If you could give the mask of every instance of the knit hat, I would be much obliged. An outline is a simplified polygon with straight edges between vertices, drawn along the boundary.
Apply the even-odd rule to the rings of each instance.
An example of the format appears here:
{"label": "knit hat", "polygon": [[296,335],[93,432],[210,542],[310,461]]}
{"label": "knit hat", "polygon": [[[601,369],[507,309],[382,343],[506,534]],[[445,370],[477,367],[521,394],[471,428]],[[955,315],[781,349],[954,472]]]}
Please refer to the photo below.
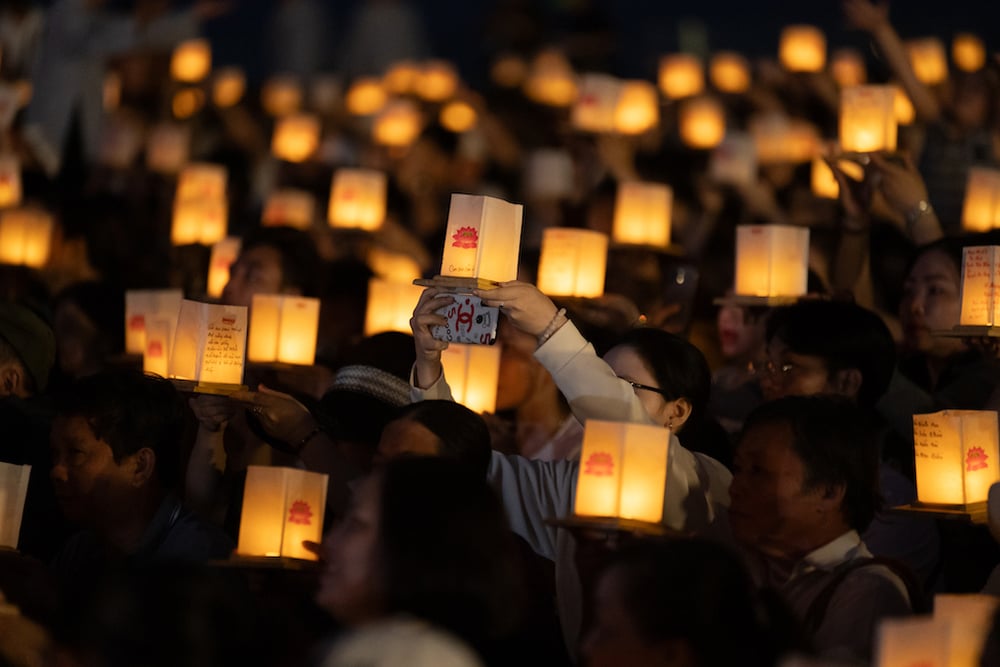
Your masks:
{"label": "knit hat", "polygon": [[30,375],[38,392],[44,391],[55,359],[56,349],[55,337],[51,327],[29,308],[13,303],[0,303],[0,337],[12,347]]}

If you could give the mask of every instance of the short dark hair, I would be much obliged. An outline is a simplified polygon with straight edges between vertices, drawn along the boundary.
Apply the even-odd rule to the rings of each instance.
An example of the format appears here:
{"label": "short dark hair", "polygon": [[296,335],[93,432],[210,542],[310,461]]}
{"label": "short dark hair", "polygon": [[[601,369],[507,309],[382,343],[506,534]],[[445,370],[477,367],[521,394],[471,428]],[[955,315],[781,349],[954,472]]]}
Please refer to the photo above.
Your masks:
{"label": "short dark hair", "polygon": [[895,343],[889,330],[881,318],[873,312],[851,302],[818,300],[805,300],[794,305],[776,310],[768,321],[766,336],[768,342],[775,338],[784,342],[792,352],[822,358],[830,374],[849,369],[858,369],[863,380],[856,399],[859,406],[873,407],[887,390],[895,368]]}
{"label": "short dark hair", "polygon": [[55,397],[56,417],[81,417],[86,421],[94,436],[109,445],[116,463],[144,448],[150,448],[155,453],[157,478],[165,486],[172,489],[179,481],[180,461],[179,451],[185,430],[185,407],[178,392],[169,380],[135,371],[116,370],[103,372],[77,380]]}
{"label": "short dark hair", "polygon": [[288,227],[263,227],[250,232],[243,240],[241,253],[260,245],[273,248],[279,253],[281,260],[282,280],[283,286],[292,286],[298,288],[304,296],[318,296],[322,292],[320,278],[322,261],[311,238],[306,232]]}
{"label": "short dark hair", "polygon": [[456,402],[447,400],[424,400],[404,406],[397,412],[395,419],[407,419],[421,424],[441,440],[440,456],[457,462],[467,469],[470,474],[481,479],[486,478],[491,458],[491,441],[489,429],[485,421],[479,414]]}
{"label": "short dark hair", "polygon": [[745,423],[743,433],[762,424],[784,423],[790,427],[793,435],[792,447],[803,463],[805,472],[804,489],[808,490],[824,485],[843,486],[845,490],[842,509],[845,520],[854,529],[861,533],[868,527],[880,505],[878,462],[878,452],[873,434],[861,410],[847,399],[837,396],[818,395],[814,396],[790,396],[763,404],[750,413]]}
{"label": "short dark hair", "polygon": [[501,502],[483,478],[471,477],[460,463],[437,457],[406,457],[388,461],[376,475],[381,477],[379,555],[386,613],[410,613],[452,632],[475,647],[507,635],[517,626],[525,594],[513,549],[514,545]]}

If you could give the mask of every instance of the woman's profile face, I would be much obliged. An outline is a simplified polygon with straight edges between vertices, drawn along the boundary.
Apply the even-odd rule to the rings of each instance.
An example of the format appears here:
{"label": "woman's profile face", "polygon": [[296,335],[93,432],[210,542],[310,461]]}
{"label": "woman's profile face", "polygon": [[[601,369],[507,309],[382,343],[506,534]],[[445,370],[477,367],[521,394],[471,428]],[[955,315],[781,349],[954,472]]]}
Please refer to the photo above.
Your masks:
{"label": "woman's profile face", "polygon": [[380,507],[381,477],[376,474],[368,477],[357,487],[348,513],[324,539],[323,548],[324,565],[316,598],[317,603],[335,618],[349,625],[358,625],[379,617],[382,611],[377,545],[380,528]]}
{"label": "woman's profile face", "polygon": [[[604,360],[619,378],[648,387],[659,388],[658,383],[642,357],[633,347],[625,345],[619,345],[609,350],[604,356]],[[649,389],[635,388],[636,395],[651,418],[658,424],[666,425],[670,420],[672,412],[672,402],[668,402],[663,395]]]}
{"label": "woman's profile face", "polygon": [[903,285],[903,297],[900,304],[900,319],[903,329],[903,346],[909,350],[919,352],[938,357],[946,357],[963,349],[960,339],[948,338],[932,335],[934,331],[949,329],[959,324],[961,311],[960,286],[961,282],[959,268],[945,252],[938,250],[924,252],[914,264]]}

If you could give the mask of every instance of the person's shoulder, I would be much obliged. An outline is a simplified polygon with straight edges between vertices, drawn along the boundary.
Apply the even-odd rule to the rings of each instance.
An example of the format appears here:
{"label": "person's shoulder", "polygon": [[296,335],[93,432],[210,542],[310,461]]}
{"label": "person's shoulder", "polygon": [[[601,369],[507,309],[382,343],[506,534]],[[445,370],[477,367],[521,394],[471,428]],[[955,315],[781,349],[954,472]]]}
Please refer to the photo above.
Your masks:
{"label": "person's shoulder", "polygon": [[192,512],[184,510],[171,528],[158,551],[158,560],[203,561],[228,557],[235,547],[233,541],[222,528],[204,520]]}

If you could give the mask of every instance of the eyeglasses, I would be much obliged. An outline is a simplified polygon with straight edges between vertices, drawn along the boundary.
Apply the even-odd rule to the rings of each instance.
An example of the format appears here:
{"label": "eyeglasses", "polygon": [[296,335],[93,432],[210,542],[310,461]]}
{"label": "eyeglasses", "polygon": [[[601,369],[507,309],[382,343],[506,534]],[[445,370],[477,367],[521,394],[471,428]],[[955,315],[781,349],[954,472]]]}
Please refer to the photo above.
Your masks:
{"label": "eyeglasses", "polygon": [[790,363],[785,363],[775,364],[772,360],[763,360],[753,361],[748,364],[748,371],[752,374],[764,376],[773,376],[779,374],[783,376],[795,369],[797,365]]}
{"label": "eyeglasses", "polygon": [[630,385],[635,390],[644,390],[658,393],[666,398],[670,398],[666,391],[660,388],[642,384],[629,380],[626,378],[619,378]]}

